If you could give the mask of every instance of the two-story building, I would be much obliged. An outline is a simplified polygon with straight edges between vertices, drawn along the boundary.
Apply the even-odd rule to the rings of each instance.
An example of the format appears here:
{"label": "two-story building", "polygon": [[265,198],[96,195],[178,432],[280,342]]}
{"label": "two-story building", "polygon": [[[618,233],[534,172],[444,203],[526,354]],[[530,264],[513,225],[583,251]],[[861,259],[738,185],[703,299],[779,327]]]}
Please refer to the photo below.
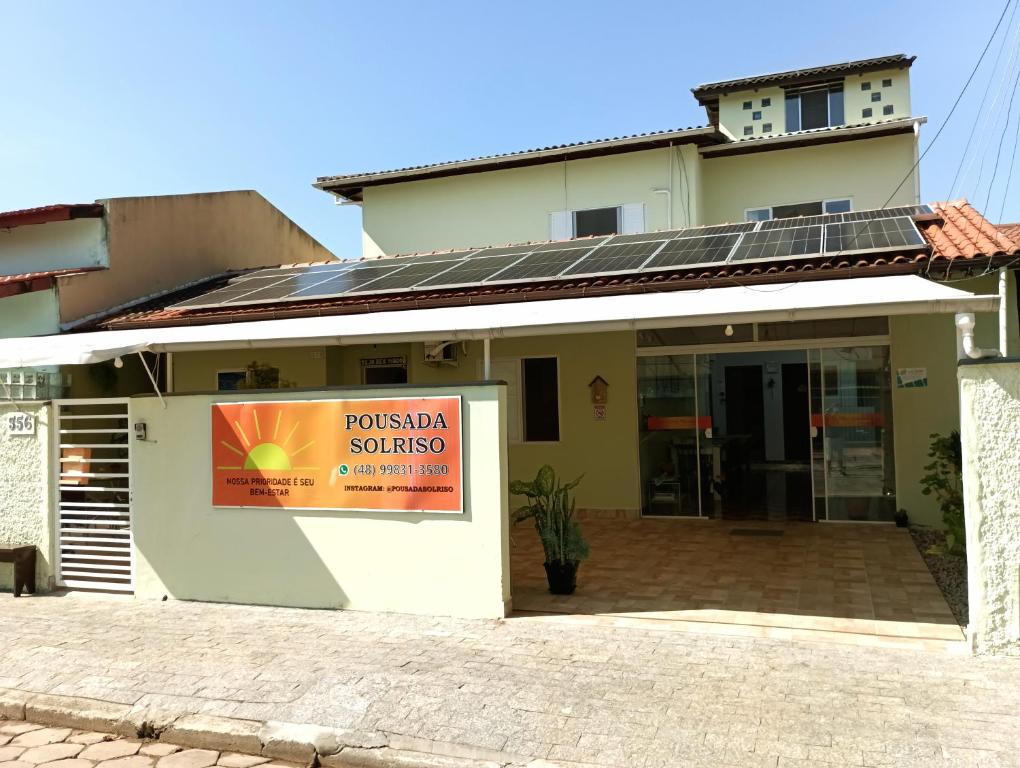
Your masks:
{"label": "two-story building", "polygon": [[[363,209],[364,255],[358,260],[231,272],[98,318],[36,351],[18,343],[0,343],[0,359],[23,365],[93,363],[142,349],[162,356],[169,393],[181,398],[226,396],[253,370],[270,373],[267,380],[321,397],[337,392],[454,387],[463,382],[505,381],[506,483],[551,464],[563,478],[585,477],[575,493],[593,542],[588,585],[570,604],[544,596],[536,550],[517,544],[511,597],[508,558],[502,569],[502,608],[607,612],[659,609],[695,617],[713,611],[837,617],[860,622],[929,623],[948,640],[960,634],[932,582],[912,592],[920,562],[908,538],[890,536],[891,526],[795,525],[799,523],[889,523],[902,507],[917,524],[940,525],[939,511],[919,487],[931,435],[958,427],[955,366],[959,355],[1018,349],[1015,290],[1002,269],[1015,261],[1020,245],[963,201],[922,204],[918,182],[918,136],[924,119],[911,113],[909,76],[913,58],[898,55],[705,84],[692,91],[706,111],[707,125],[392,170],[321,177],[314,186]],[[382,549],[380,568],[449,574],[449,581],[427,582],[448,601],[359,598],[351,585],[313,586],[344,568],[336,553],[347,545],[314,510],[280,510],[275,518],[220,516],[188,503],[191,537],[151,536],[142,593],[258,602],[229,567],[194,580],[176,579],[199,530],[304,555],[286,558],[295,590],[273,588],[271,603],[480,613],[476,603],[457,605],[458,589],[481,589],[485,578],[451,570],[445,550]],[[194,483],[207,483],[208,434],[194,434],[194,455],[174,455]],[[730,530],[789,534],[784,547],[753,547]],[[832,560],[854,562],[834,573]],[[181,551],[166,557],[168,540]]]}

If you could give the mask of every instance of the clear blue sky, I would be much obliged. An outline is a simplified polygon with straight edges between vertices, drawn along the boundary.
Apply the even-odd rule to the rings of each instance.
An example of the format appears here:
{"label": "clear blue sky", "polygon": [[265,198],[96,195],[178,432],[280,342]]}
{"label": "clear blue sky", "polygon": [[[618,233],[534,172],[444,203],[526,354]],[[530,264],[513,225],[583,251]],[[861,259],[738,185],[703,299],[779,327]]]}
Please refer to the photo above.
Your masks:
{"label": "clear blue sky", "polygon": [[[0,111],[0,210],[108,197],[255,188],[341,257],[360,256],[360,211],[333,206],[331,197],[309,186],[317,175],[391,168],[592,138],[700,124],[706,119],[688,89],[699,82],[897,52],[918,55],[912,74],[913,112],[931,118],[921,137],[925,146],[948,111],[1002,8],[1000,0],[903,2],[860,0],[852,4],[820,2],[531,2],[236,2],[5,2],[0,60],[5,98]],[[922,166],[924,199],[946,199],[992,67],[988,61],[946,132]],[[998,121],[977,131],[985,146],[961,191],[983,207],[1006,108]],[[997,217],[1020,107],[1018,93],[989,210]],[[1019,179],[1011,188],[1002,220],[1020,220]],[[1015,38],[1002,57],[988,100],[996,93]],[[1013,87],[1011,73],[1003,86],[1003,105]],[[977,184],[980,156],[987,160],[983,180]]]}

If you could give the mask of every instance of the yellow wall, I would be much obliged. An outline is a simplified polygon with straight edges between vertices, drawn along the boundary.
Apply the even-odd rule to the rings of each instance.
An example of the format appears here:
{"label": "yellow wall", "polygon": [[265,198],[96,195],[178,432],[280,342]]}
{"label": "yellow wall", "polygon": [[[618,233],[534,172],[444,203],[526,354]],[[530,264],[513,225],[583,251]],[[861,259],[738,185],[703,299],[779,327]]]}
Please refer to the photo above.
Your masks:
{"label": "yellow wall", "polygon": [[[892,136],[726,157],[703,157],[704,212],[706,224],[743,221],[745,209],[835,198],[851,198],[854,210],[882,207],[890,195],[914,164],[915,137],[912,133]],[[889,205],[905,205],[918,203],[915,183],[908,179],[900,188]]]}
{"label": "yellow wall", "polygon": [[149,295],[161,293],[228,270],[318,260],[331,260],[336,257],[254,190],[163,196],[106,199],[109,270],[59,279],[61,321],[70,322]]}
{"label": "yellow wall", "polygon": [[[845,81],[845,116],[847,124],[854,124],[875,122],[905,118],[911,116],[911,110],[909,80],[909,69],[892,69],[849,76]],[[895,108],[892,115],[884,115],[882,109],[884,105],[891,105]],[[868,118],[863,117],[862,110],[869,107],[873,109],[872,117]],[[881,102],[871,102],[871,93],[881,93]],[[872,88],[868,91],[861,91],[861,82],[870,82]],[[882,87],[883,79],[892,79],[892,87]]]}
{"label": "yellow wall", "polygon": [[[136,548],[136,596],[145,599],[172,598],[303,607],[340,608],[490,618],[503,617],[509,602],[508,510],[504,421],[504,387],[495,385],[446,388],[350,391],[354,397],[461,394],[464,402],[465,514],[374,513],[212,508],[211,499],[210,405],[216,401],[297,399],[294,392],[169,396],[165,411],[153,396],[131,400],[131,421],[144,420],[148,426],[148,441],[132,443],[134,541]],[[300,399],[342,398],[341,391],[301,392]]]}
{"label": "yellow wall", "polygon": [[293,387],[317,387],[327,385],[326,349],[319,347],[242,349],[217,351],[176,353],[173,357],[173,391],[178,393],[215,391],[217,382],[216,372],[223,370],[240,370],[254,362],[279,368],[281,380],[288,381]]}
{"label": "yellow wall", "polygon": [[[893,69],[846,76],[844,82],[844,124],[851,125],[905,118],[911,115],[909,80],[909,69]],[[720,125],[735,138],[739,140],[744,138],[744,127],[750,125],[754,127],[753,137],[771,136],[789,131],[785,121],[785,90],[779,87],[738,91],[719,97]],[[882,107],[888,104],[895,108],[891,115],[883,115]],[[762,111],[762,120],[752,121],[752,111]],[[871,93],[881,93],[881,102],[871,102]],[[770,107],[761,107],[761,98],[771,98]],[[863,117],[862,110],[869,107],[873,110],[871,117]],[[871,83],[870,91],[861,91],[861,82]],[[892,85],[887,88],[881,87],[884,79],[892,79]],[[752,101],[752,110],[743,110],[744,101]],[[772,130],[766,133],[761,126],[771,122]]]}
{"label": "yellow wall", "polygon": [[[669,189],[672,164],[672,226],[680,227],[699,220],[697,193],[699,166],[695,149],[690,144],[681,148],[649,150],[618,155],[366,188],[363,209],[363,251],[365,256],[429,251],[473,246],[550,240],[550,212],[644,202],[646,230],[667,228],[667,196],[651,192],[657,188]],[[688,195],[683,181],[685,174],[693,194]]]}
{"label": "yellow wall", "polygon": [[[769,136],[785,132],[785,92],[781,87],[742,91],[720,97],[719,102],[719,124],[734,138],[739,140],[744,138],[744,127],[749,125],[754,127],[753,137]],[[754,111],[759,111],[763,114],[761,120],[756,121],[752,119]],[[752,101],[752,107],[749,111],[742,108],[745,101]],[[768,107],[762,106],[762,98],[768,98],[772,101]],[[764,124],[771,124],[772,130],[767,132],[762,129]]]}

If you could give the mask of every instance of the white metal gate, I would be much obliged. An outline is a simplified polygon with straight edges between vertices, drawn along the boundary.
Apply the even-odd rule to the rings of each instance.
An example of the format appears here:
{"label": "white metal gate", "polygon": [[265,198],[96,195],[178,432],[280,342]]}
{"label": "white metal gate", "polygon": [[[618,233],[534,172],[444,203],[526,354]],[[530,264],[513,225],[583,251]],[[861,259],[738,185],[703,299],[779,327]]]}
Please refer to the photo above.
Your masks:
{"label": "white metal gate", "polygon": [[130,442],[129,401],[125,399],[78,399],[53,401],[57,433],[54,465],[56,474],[57,584],[65,587],[126,592],[133,592],[133,547],[131,527]]}

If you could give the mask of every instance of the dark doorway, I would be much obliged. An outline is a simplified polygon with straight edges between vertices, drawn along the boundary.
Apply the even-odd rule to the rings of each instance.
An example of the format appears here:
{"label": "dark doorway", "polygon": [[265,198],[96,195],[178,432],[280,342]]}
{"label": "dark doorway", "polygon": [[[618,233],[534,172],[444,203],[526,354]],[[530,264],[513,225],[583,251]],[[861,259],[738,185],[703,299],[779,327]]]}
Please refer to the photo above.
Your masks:
{"label": "dark doorway", "polygon": [[735,437],[739,436],[746,447],[746,457],[748,461],[763,461],[765,457],[764,424],[764,407],[762,373],[762,365],[738,365],[725,367],[726,422],[728,435]]}
{"label": "dark doorway", "polygon": [[809,453],[808,372],[806,363],[790,363],[782,365],[782,394],[785,461],[790,462],[808,462],[810,458]]}

